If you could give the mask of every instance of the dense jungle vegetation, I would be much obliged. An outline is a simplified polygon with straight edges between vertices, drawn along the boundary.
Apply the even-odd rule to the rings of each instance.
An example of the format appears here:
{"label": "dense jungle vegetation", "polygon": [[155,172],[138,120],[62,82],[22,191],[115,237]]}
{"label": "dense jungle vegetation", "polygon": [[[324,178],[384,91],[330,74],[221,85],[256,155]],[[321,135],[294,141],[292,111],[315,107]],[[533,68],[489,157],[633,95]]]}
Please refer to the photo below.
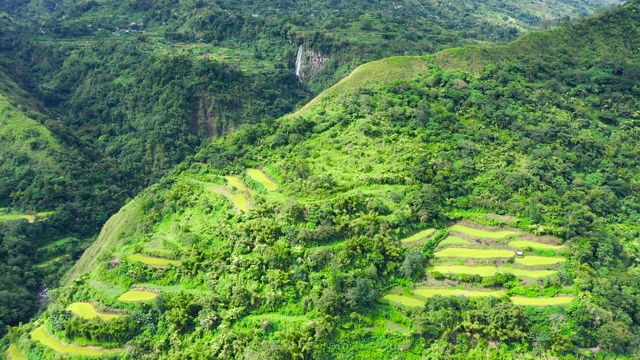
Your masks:
{"label": "dense jungle vegetation", "polygon": [[[506,46],[466,47],[418,57],[393,57],[364,65],[298,111],[275,120],[269,118],[219,137],[185,160],[127,204],[107,222],[100,235],[65,278],[63,287],[51,292],[51,302],[45,313],[29,324],[11,329],[3,344],[14,343],[13,354],[38,359],[92,355],[108,358],[145,359],[242,358],[251,359],[404,358],[454,359],[637,358],[640,341],[639,229],[638,138],[640,59],[640,3],[636,1],[594,17],[524,36]],[[460,228],[480,238],[494,235],[500,227],[528,239],[559,239],[566,251],[526,249],[525,259],[559,259],[548,276],[532,277],[499,272],[493,275],[443,273],[432,269],[442,265],[442,242],[464,243]],[[409,294],[424,286],[452,286],[459,290],[504,291],[503,295],[479,298],[433,296],[418,306],[382,301],[389,292]],[[512,301],[518,296],[530,299],[554,298],[560,293],[575,299],[564,306],[525,306]],[[457,256],[445,265],[478,269],[481,262]],[[409,246],[412,233],[430,228],[437,229],[424,236],[418,246]],[[498,269],[534,270],[489,260]],[[469,225],[460,218],[484,225]]]}

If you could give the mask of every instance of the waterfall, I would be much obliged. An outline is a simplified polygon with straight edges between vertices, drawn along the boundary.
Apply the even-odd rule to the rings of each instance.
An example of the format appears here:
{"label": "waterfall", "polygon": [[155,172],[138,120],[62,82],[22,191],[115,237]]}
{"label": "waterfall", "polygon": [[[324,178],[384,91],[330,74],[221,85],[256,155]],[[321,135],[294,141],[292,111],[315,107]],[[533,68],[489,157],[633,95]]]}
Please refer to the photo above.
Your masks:
{"label": "waterfall", "polygon": [[297,56],[296,63],[295,74],[302,82],[301,75],[302,56],[303,54],[303,45],[300,45]]}

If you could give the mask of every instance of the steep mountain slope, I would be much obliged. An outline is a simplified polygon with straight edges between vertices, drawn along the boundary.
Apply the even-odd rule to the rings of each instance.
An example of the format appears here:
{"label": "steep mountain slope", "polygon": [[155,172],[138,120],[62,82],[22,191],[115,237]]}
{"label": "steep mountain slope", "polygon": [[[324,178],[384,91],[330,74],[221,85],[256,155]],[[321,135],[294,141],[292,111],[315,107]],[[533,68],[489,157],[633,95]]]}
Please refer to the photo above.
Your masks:
{"label": "steep mountain slope", "polygon": [[[95,345],[112,349],[107,358],[245,358],[249,359],[350,358],[573,358],[597,351],[605,358],[637,357],[640,286],[637,274],[638,218],[638,106],[640,2],[633,1],[617,10],[558,29],[532,34],[504,47],[454,49],[431,56],[387,59],[363,66],[296,114],[234,132],[213,142],[130,203],[108,223],[99,239],[81,259],[63,287],[54,293],[46,315],[10,335],[23,353],[44,359],[56,357],[55,352],[81,354],[101,349],[56,344]],[[128,315],[114,320],[90,319],[86,312],[65,311],[73,302],[89,302],[103,314]],[[441,297],[449,288],[470,296],[491,295],[480,298]],[[460,217],[489,225],[511,225],[501,229],[465,222],[452,225]]]}

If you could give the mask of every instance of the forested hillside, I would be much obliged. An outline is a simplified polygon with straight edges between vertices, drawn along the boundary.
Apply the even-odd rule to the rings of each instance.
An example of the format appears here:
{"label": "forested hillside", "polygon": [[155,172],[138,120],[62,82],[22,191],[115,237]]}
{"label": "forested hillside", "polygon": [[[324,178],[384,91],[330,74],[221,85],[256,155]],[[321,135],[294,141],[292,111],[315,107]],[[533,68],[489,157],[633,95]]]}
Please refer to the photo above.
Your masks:
{"label": "forested hillside", "polygon": [[[360,63],[392,55],[419,55],[466,44],[505,43],[534,28],[554,26],[621,1],[547,1],[542,3],[490,1],[435,3],[364,1],[249,2],[106,0],[76,1],[23,0],[0,2],[0,97],[2,129],[0,135],[0,239],[4,269],[0,290],[12,295],[0,299],[0,321],[12,325],[28,320],[38,307],[37,290],[55,286],[86,247],[90,245],[106,220],[129,200],[211,140],[246,124],[267,123],[289,112],[348,73]],[[300,79],[294,75],[298,57]]]}
{"label": "forested hillside", "polygon": [[65,286],[51,293],[51,305],[36,321],[9,331],[10,355],[41,359],[80,356],[133,359],[241,358],[252,359],[396,358],[487,359],[589,358],[637,358],[640,341],[640,286],[638,274],[639,163],[637,130],[640,71],[640,3],[635,0],[615,10],[551,30],[529,34],[506,46],[465,47],[420,57],[395,57],[364,65],[296,113],[225,134],[182,163],[122,208],[108,223],[65,280]]}

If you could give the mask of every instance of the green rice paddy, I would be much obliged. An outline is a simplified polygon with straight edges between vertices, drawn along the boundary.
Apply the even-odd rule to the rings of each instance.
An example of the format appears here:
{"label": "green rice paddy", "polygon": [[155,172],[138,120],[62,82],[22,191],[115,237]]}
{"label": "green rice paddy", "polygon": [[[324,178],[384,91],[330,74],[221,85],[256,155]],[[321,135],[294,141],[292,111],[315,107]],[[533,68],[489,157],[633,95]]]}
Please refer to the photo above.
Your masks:
{"label": "green rice paddy", "polygon": [[123,294],[118,298],[119,301],[128,302],[141,302],[150,301],[156,298],[157,294],[153,292],[137,290],[130,290]]}
{"label": "green rice paddy", "polygon": [[567,261],[562,257],[553,257],[531,256],[527,256],[522,258],[516,258],[515,262],[522,265],[529,266],[535,266],[552,265]]}
{"label": "green rice paddy", "polygon": [[454,248],[447,248],[434,253],[435,257],[440,258],[469,258],[482,259],[505,258],[510,258],[515,255],[513,251],[509,250],[485,249]]}
{"label": "green rice paddy", "polygon": [[277,191],[279,187],[277,183],[270,179],[262,170],[256,169],[247,169],[247,173],[252,179],[261,184],[269,191]]}
{"label": "green rice paddy", "polygon": [[475,266],[453,265],[437,265],[426,270],[431,272],[436,271],[445,274],[449,273],[456,274],[464,274],[479,275],[483,277],[493,276],[498,273],[510,273],[520,277],[539,278],[554,275],[558,272],[554,270],[528,270],[510,267],[481,266],[473,267]]}
{"label": "green rice paddy", "polygon": [[75,302],[68,306],[66,309],[76,315],[85,319],[92,319],[98,317],[106,321],[117,318],[122,317],[122,315],[114,314],[109,314],[99,313],[91,303],[81,302]]}
{"label": "green rice paddy", "polygon": [[570,296],[550,297],[543,297],[531,298],[518,296],[514,296],[510,298],[512,302],[517,305],[530,306],[557,306],[566,305],[572,302],[575,298]]}
{"label": "green rice paddy", "polygon": [[235,176],[225,176],[224,178],[226,179],[229,184],[239,191],[244,192],[248,191],[248,190],[244,183],[239,177]]}
{"label": "green rice paddy", "polygon": [[16,344],[11,344],[8,349],[6,353],[8,360],[28,360],[24,354],[19,349]]}
{"label": "green rice paddy", "polygon": [[249,210],[247,199],[245,194],[239,193],[241,194],[233,194],[228,196],[228,199],[234,204],[235,208],[243,212],[248,212]]}
{"label": "green rice paddy", "polygon": [[406,296],[391,294],[387,294],[381,298],[381,300],[401,305],[408,307],[421,307],[425,305],[425,301],[410,297]]}
{"label": "green rice paddy", "polygon": [[506,295],[506,291],[502,290],[488,291],[479,291],[459,289],[418,288],[414,290],[414,294],[423,297],[432,297],[437,295],[446,296],[456,296],[479,297],[484,297],[489,296],[498,297],[502,297]]}
{"label": "green rice paddy", "polygon": [[424,239],[432,235],[436,230],[434,229],[428,229],[421,231],[409,237],[402,239],[401,238],[401,243],[410,243],[419,241]]}
{"label": "green rice paddy", "polygon": [[176,266],[180,264],[180,262],[176,260],[165,259],[163,258],[153,257],[139,253],[138,253],[127,256],[127,258],[132,261],[137,261],[152,266],[163,266],[174,265]]}
{"label": "green rice paddy", "polygon": [[440,245],[444,245],[463,244],[472,244],[472,242],[468,240],[455,236],[448,236],[447,238],[440,242]]}
{"label": "green rice paddy", "polygon": [[560,250],[565,248],[565,246],[559,245],[553,245],[542,243],[531,241],[527,241],[519,240],[517,241],[513,241],[509,242],[508,246],[515,248],[525,248],[530,247],[534,249],[547,250]]}
{"label": "green rice paddy", "polygon": [[459,232],[471,236],[481,238],[496,239],[500,239],[505,238],[511,236],[516,236],[521,234],[511,231],[488,231],[471,228],[460,225],[455,225],[447,229],[450,231]]}
{"label": "green rice paddy", "polygon": [[64,354],[88,356],[99,356],[118,353],[121,352],[121,349],[106,349],[95,347],[83,347],[75,345],[66,344],[62,342],[57,338],[47,333],[43,325],[31,331],[31,338],[54,350],[55,352]]}

